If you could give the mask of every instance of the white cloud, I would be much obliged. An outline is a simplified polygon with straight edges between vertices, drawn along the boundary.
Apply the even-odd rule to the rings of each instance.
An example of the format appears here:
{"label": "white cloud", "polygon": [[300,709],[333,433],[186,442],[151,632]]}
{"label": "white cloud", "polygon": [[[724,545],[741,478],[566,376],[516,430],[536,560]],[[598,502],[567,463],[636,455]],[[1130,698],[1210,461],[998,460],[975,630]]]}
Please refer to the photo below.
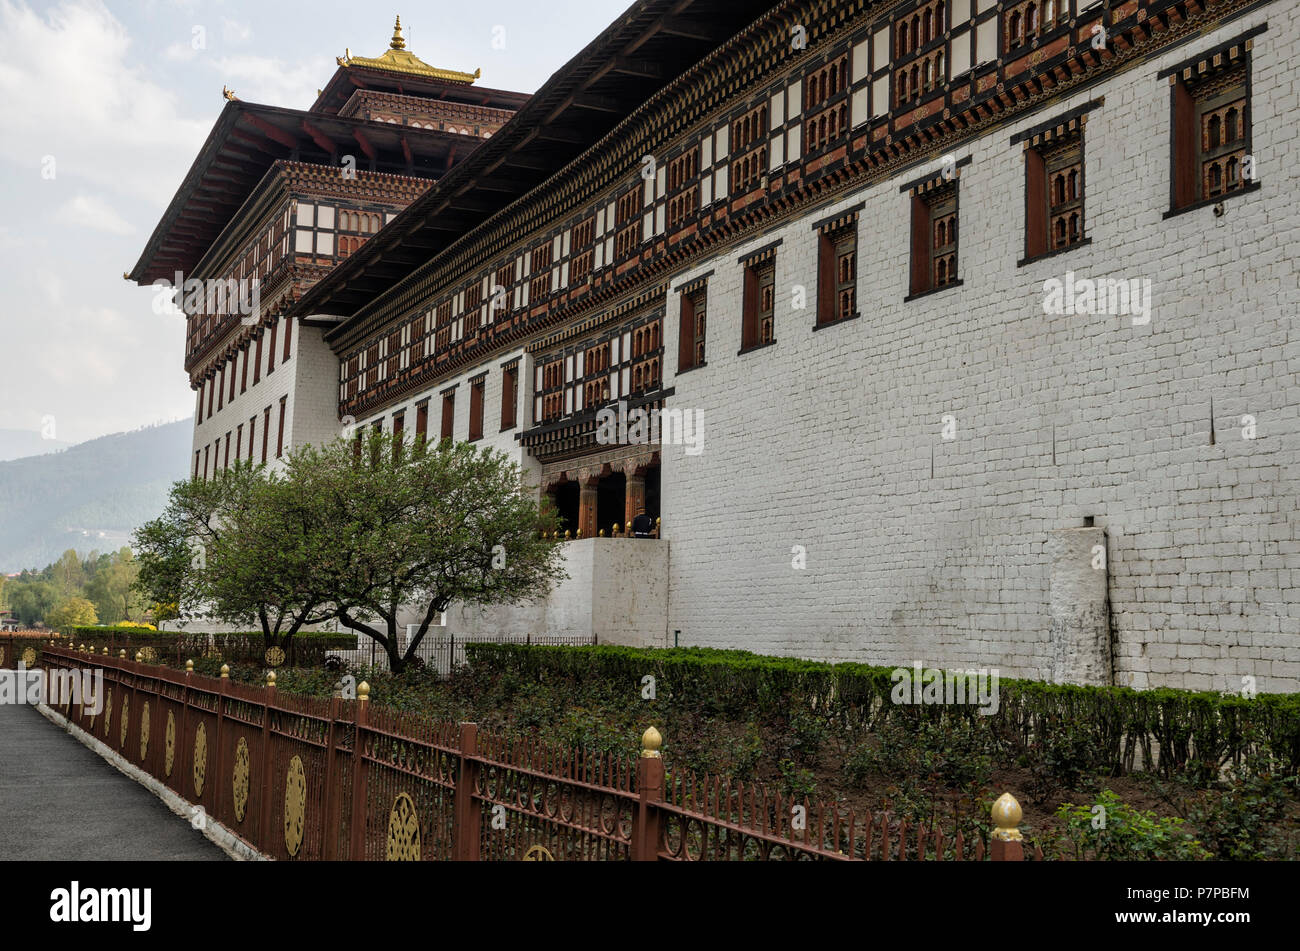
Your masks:
{"label": "white cloud", "polygon": [[315,90],[322,85],[321,77],[331,75],[328,66],[315,61],[290,67],[279,59],[242,54],[217,58],[209,63],[225,84],[235,91],[241,100],[270,104],[291,108],[307,108],[315,99]]}
{"label": "white cloud", "polygon": [[252,38],[253,34],[251,26],[223,16],[222,21],[222,37],[225,42],[233,44],[246,43]]}
{"label": "white cloud", "polygon": [[131,41],[124,26],[97,0],[65,0],[42,15],[24,3],[0,0],[0,115],[0,156],[31,170],[36,182],[42,155],[56,157],[58,177],[50,186],[59,187],[69,179],[84,179],[160,206],[171,196],[169,187],[178,181],[177,170],[187,168],[207,134],[209,123],[180,116],[175,94],[152,80],[145,69],[131,64]]}
{"label": "white cloud", "polygon": [[75,227],[88,228],[122,236],[130,235],[136,232],[135,227],[125,220],[103,199],[83,194],[79,194],[59,208],[55,217],[61,223]]}

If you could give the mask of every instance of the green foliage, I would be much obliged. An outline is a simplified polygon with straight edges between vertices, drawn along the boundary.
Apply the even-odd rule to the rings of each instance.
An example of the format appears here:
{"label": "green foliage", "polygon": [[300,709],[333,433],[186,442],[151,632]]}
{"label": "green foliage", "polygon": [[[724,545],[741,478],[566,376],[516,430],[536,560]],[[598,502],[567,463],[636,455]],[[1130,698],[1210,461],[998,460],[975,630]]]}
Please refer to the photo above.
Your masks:
{"label": "green foliage", "polygon": [[[123,620],[142,618],[145,613],[143,602],[131,589],[139,568],[131,549],[126,547],[111,553],[92,552],[84,557],[72,550],[65,551],[59,560],[40,571],[25,571],[4,586],[4,606],[15,613],[26,628],[46,621],[46,616],[70,599],[84,599],[93,604],[96,622],[113,624]],[[85,623],[84,616],[76,623]]]}
{"label": "green foliage", "polygon": [[49,628],[64,631],[79,625],[96,623],[97,619],[94,605],[87,599],[73,597],[64,600],[46,615],[45,622]]}
{"label": "green foliage", "polygon": [[1188,808],[1188,818],[1200,831],[1202,839],[1218,859],[1236,861],[1295,859],[1300,856],[1300,838],[1293,832],[1287,832],[1283,821],[1300,791],[1300,777],[1246,771],[1243,775],[1238,775],[1223,789],[1215,788]]}
{"label": "green foliage", "polygon": [[1108,860],[1200,860],[1209,858],[1210,854],[1191,832],[1186,830],[1184,820],[1176,817],[1160,817],[1149,811],[1143,812],[1126,804],[1108,788],[1101,793],[1095,805],[1075,805],[1067,802],[1058,808],[1057,815],[1065,825],[1066,834],[1074,847],[1076,856]]}
{"label": "green foliage", "polygon": [[[1262,695],[1252,698],[1166,689],[1143,691],[1114,687],[1081,687],[1001,678],[997,710],[985,716],[968,706],[935,706],[923,708],[940,722],[964,721],[973,735],[987,733],[994,749],[1048,775],[1074,781],[1086,772],[1119,775],[1140,767],[1161,774],[1199,776],[1250,756],[1264,756],[1282,772],[1300,769],[1300,695]],[[559,647],[485,644],[466,647],[471,664],[482,664],[521,683],[562,684],[578,690],[593,682],[636,684],[646,675],[655,676],[659,701],[669,705],[683,698],[694,698],[704,713],[743,721],[756,716],[765,722],[790,723],[787,757],[802,745],[797,734],[818,719],[843,732],[868,733],[912,708],[894,706],[890,698],[892,668],[823,663],[704,648],[644,649],[614,646]],[[957,735],[934,737],[941,750]]]}

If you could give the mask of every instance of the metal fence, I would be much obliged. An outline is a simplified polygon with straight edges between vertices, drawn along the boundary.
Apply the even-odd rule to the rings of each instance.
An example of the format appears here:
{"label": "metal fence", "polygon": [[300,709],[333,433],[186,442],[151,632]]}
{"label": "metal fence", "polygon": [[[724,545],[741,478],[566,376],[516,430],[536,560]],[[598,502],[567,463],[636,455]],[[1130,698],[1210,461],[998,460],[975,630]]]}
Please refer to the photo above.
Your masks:
{"label": "metal fence", "polygon": [[[935,822],[912,826],[885,813],[861,817],[827,804],[787,799],[762,788],[666,772],[657,731],[647,730],[640,758],[632,761],[544,744],[540,741],[480,733],[475,724],[439,722],[371,706],[364,682],[355,701],[280,695],[269,673],[267,687],[253,687],[134,661],[45,646],[45,673],[103,671],[103,696],[50,696],[51,707],[195,806],[196,822],[210,816],[266,855],[283,860],[759,860],[984,859],[984,838],[968,844],[960,834],[947,837]],[[1006,795],[993,809],[1000,828],[991,835],[987,858],[1020,860],[1019,807]]]}
{"label": "metal fence", "polygon": [[37,666],[42,646],[50,637],[49,633],[34,631],[0,632],[0,669],[17,669],[20,665],[25,668],[32,668]]}

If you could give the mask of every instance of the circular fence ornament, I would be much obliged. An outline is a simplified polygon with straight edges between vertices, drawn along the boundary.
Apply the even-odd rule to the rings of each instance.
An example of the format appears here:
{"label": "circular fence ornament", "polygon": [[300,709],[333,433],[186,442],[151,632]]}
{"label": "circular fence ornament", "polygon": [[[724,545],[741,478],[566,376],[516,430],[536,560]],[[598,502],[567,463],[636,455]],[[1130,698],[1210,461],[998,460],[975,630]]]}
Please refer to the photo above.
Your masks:
{"label": "circular fence ornament", "polygon": [[236,819],[242,822],[246,813],[249,795],[250,777],[249,754],[248,746],[245,738],[240,737],[235,753],[232,781],[233,802]]}
{"label": "circular fence ornament", "polygon": [[36,664],[37,656],[35,649],[29,647],[24,650],[22,657],[22,663],[27,667],[32,667]]}
{"label": "circular fence ornament", "polygon": [[172,774],[175,758],[176,724],[174,714],[169,711],[165,733],[165,775],[169,778]]}
{"label": "circular fence ornament", "polygon": [[421,854],[421,835],[418,817],[414,803],[408,794],[402,793],[397,796],[392,809],[388,828],[386,857],[388,861],[419,861]]}
{"label": "circular fence ornament", "polygon": [[284,830],[286,851],[291,856],[297,857],[303,840],[305,820],[306,785],[304,768],[301,758],[295,754],[290,761],[286,777],[284,813]]}
{"label": "circular fence ornament", "polygon": [[143,762],[146,759],[150,734],[150,709],[149,702],[145,701],[141,713],[140,738],[140,758]]}
{"label": "circular fence ornament", "polygon": [[142,659],[144,663],[153,664],[157,663],[157,653],[155,647],[147,646],[141,649],[140,652]]}
{"label": "circular fence ornament", "polygon": [[534,845],[528,849],[521,861],[555,861],[553,854],[542,845]]}
{"label": "circular fence ornament", "polygon": [[199,723],[195,734],[194,749],[193,778],[196,797],[201,797],[206,775],[207,751],[207,745],[205,724]]}
{"label": "circular fence ornament", "polygon": [[275,646],[266,650],[264,657],[265,662],[268,667],[274,668],[278,668],[285,662],[285,653],[282,648]]}
{"label": "circular fence ornament", "polygon": [[122,701],[122,706],[120,718],[119,746],[124,747],[127,738],[129,719],[129,697],[124,697]]}

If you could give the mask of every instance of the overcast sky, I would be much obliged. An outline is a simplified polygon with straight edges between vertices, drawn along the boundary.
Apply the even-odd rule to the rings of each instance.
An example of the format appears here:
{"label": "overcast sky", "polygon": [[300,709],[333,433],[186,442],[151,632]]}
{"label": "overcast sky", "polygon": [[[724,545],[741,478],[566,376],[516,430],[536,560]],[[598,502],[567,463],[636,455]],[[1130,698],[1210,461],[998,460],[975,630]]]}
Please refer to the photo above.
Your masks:
{"label": "overcast sky", "polygon": [[183,321],[152,312],[152,290],[123,281],[224,106],[221,89],[227,84],[242,100],[306,109],[336,69],[335,59],[349,47],[354,55],[379,56],[388,46],[395,14],[402,15],[408,50],[432,65],[468,71],[482,68],[481,85],[531,92],[619,15],[631,0],[487,0],[395,6],[334,0],[69,0],[53,3],[0,0],[0,428],[44,432],[68,443],[193,414],[193,398],[183,366]]}

